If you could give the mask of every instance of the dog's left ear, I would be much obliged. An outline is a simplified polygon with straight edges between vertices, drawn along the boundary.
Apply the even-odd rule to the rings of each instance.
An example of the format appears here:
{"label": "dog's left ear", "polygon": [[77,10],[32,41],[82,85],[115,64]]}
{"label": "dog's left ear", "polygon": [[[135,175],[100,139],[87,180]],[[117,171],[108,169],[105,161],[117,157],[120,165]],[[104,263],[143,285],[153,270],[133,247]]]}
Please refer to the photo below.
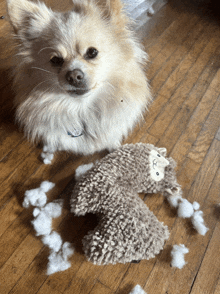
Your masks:
{"label": "dog's left ear", "polygon": [[11,23],[16,33],[17,33],[22,29],[32,28],[33,33],[39,31],[41,31],[43,27],[46,27],[49,23],[53,15],[53,14],[52,10],[48,8],[45,4],[40,2],[36,3],[30,1],[24,0],[6,0],[7,6],[8,15]]}

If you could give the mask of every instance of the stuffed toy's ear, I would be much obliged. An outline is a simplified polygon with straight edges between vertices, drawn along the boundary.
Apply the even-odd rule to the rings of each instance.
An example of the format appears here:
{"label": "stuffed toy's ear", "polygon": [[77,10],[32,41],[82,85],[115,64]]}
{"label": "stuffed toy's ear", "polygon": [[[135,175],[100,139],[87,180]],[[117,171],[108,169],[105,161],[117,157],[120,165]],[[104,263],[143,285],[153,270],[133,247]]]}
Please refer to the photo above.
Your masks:
{"label": "stuffed toy's ear", "polygon": [[39,3],[34,3],[30,1],[24,0],[6,0],[7,6],[8,15],[11,23],[16,33],[18,33],[21,29],[23,30],[28,28],[32,28],[32,30],[33,31],[29,32],[34,34],[36,32],[42,31],[42,29],[48,25],[53,15],[53,13],[51,9],[50,9],[43,3],[37,2]]}
{"label": "stuffed toy's ear", "polygon": [[159,151],[161,155],[165,157],[167,153],[167,149],[165,148],[159,148]]}

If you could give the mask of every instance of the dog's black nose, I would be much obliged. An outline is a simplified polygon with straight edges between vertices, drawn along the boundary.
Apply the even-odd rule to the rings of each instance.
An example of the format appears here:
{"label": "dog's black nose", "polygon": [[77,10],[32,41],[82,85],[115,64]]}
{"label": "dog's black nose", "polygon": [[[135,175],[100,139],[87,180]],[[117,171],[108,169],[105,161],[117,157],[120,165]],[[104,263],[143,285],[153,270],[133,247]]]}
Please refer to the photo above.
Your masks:
{"label": "dog's black nose", "polygon": [[69,84],[73,86],[78,87],[82,84],[84,77],[84,73],[79,69],[74,69],[73,71],[69,71],[67,72],[65,77]]}

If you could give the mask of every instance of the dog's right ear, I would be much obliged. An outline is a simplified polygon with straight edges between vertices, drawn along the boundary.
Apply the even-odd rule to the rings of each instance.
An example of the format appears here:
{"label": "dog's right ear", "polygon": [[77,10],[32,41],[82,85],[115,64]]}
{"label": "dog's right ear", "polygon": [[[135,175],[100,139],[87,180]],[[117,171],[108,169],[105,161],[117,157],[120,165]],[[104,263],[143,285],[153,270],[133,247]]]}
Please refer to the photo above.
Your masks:
{"label": "dog's right ear", "polygon": [[123,29],[124,29],[129,21],[128,22],[128,18],[124,10],[124,3],[120,0],[99,0],[94,2],[100,7],[104,14],[103,14],[107,19],[111,19],[111,20],[118,28]]}
{"label": "dog's right ear", "polygon": [[33,30],[33,33],[38,31],[42,31],[42,28],[47,26],[52,18],[53,14],[52,10],[48,8],[45,4],[40,2],[36,3],[30,1],[24,0],[6,0],[7,6],[7,10],[10,21],[16,33],[22,28],[24,29],[25,26]]}

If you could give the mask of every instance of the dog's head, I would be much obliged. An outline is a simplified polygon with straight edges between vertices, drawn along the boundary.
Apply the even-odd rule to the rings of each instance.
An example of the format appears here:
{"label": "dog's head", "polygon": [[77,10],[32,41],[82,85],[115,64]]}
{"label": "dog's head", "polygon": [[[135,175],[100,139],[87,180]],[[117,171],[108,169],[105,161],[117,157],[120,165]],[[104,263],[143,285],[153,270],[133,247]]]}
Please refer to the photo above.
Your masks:
{"label": "dog's head", "polygon": [[120,72],[123,67],[123,62],[128,60],[134,55],[131,38],[127,38],[129,33],[126,28],[127,22],[127,18],[122,12],[122,6],[119,0],[106,1],[102,1],[102,5],[98,5],[95,0],[73,0],[73,6],[71,10],[67,12],[54,12],[43,3],[36,3],[25,0],[7,0],[8,11],[9,17],[14,29],[16,36],[20,43],[20,50],[19,55],[21,67],[25,67],[32,81],[35,80],[37,88],[57,90],[78,98],[92,92],[97,91],[102,87],[104,83],[111,84],[111,79],[116,79],[115,72]]}

